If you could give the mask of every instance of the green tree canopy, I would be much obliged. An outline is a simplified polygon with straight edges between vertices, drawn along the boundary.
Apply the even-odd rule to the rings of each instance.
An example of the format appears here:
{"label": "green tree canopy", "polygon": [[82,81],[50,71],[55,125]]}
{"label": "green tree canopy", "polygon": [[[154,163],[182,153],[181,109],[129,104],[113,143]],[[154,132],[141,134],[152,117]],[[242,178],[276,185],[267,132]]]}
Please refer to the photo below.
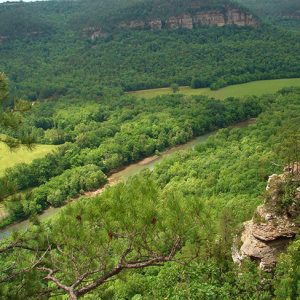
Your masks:
{"label": "green tree canopy", "polygon": [[0,101],[2,101],[7,97],[8,93],[8,88],[7,79],[4,73],[0,73]]}
{"label": "green tree canopy", "polygon": [[[159,266],[174,259],[184,261],[185,246],[189,248],[189,253],[195,249],[188,246],[189,241],[195,244],[205,238],[203,237],[204,220],[207,216],[203,209],[203,205],[195,199],[186,200],[180,192],[162,193],[154,181],[144,178],[134,177],[125,184],[120,184],[108,190],[97,199],[89,199],[85,201],[79,201],[67,207],[64,213],[59,216],[48,228],[43,226],[36,231],[36,226],[27,236],[28,238],[17,236],[10,245],[3,243],[0,252],[11,249],[11,257],[6,261],[15,264],[21,273],[28,273],[38,272],[39,278],[51,282],[52,292],[59,290],[69,295],[70,299],[75,299],[88,293],[110,281],[122,272],[154,266]],[[24,262],[32,266],[29,270],[23,269]],[[1,274],[3,280],[8,276],[4,270]],[[18,251],[14,252],[19,248],[24,249],[23,255]],[[36,239],[30,239],[36,235]]]}
{"label": "green tree canopy", "polygon": [[31,104],[28,102],[17,98],[14,102],[14,106],[7,110],[3,109],[3,101],[9,96],[8,89],[8,79],[4,73],[0,73],[0,100],[1,104],[0,109],[0,126],[14,130],[17,136],[13,137],[6,135],[0,135],[0,141],[6,143],[9,147],[13,148],[21,145],[22,144],[27,145],[30,149],[34,140],[33,136],[28,132],[23,132],[21,129],[22,117],[22,113],[29,110],[31,108]]}

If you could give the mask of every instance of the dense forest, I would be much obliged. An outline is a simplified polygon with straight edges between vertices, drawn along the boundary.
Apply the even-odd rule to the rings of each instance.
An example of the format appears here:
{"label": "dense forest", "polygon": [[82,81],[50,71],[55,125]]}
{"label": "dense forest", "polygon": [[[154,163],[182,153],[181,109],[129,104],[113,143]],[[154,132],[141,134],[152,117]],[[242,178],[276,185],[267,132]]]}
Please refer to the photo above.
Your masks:
{"label": "dense forest", "polygon": [[273,275],[260,271],[249,260],[241,270],[232,263],[230,252],[233,238],[241,223],[250,218],[254,209],[261,201],[268,175],[280,171],[286,160],[286,150],[291,146],[284,142],[289,131],[291,139],[299,134],[299,90],[288,89],[256,100],[267,104],[268,109],[258,117],[256,124],[242,129],[224,129],[194,150],[179,153],[162,162],[152,172],[148,171],[108,189],[99,197],[79,201],[67,206],[58,217],[47,223],[34,222],[29,231],[13,235],[9,240],[2,242],[2,249],[9,246],[11,251],[3,252],[4,264],[1,269],[1,276],[5,283],[0,286],[3,299],[15,299],[46,298],[64,293],[77,296],[89,294],[88,299],[194,299],[295,299],[299,293],[297,289],[299,257],[299,242],[295,242],[281,259]]}
{"label": "dense forest", "polygon": [[[27,217],[34,213],[39,213],[49,206],[58,206],[83,191],[92,190],[100,182],[104,183],[102,172],[108,174],[112,171],[123,166],[160,152],[166,149],[186,142],[195,137],[222,127],[257,116],[264,108],[267,102],[261,101],[254,97],[243,99],[216,100],[205,97],[187,97],[179,94],[145,100],[126,95],[117,97],[111,96],[100,102],[74,102],[67,100],[40,103],[27,112],[23,121],[21,134],[34,136],[38,142],[63,144],[58,151],[43,158],[35,160],[30,165],[21,164],[11,169],[7,169],[5,176],[0,179],[0,189],[2,198],[16,192],[29,191],[21,196],[13,197],[10,201],[6,201],[6,205],[10,213],[10,218],[3,224]],[[79,171],[84,174],[91,165],[95,166],[91,169],[91,184],[82,183]],[[19,138],[12,129],[6,131],[7,135]],[[70,186],[70,179],[74,177],[74,184]],[[73,187],[79,185],[75,182],[81,182],[81,186]],[[30,189],[42,185],[36,189]]]}
{"label": "dense forest", "polygon": [[[182,299],[225,300],[299,300],[300,294],[300,186],[300,88],[286,87],[274,94],[219,99],[181,94],[178,86],[205,87],[216,90],[229,85],[257,80],[300,77],[299,1],[213,0],[64,0],[27,3],[0,3],[0,142],[9,152],[25,148],[32,153],[37,146],[53,147],[53,151],[28,163],[15,163],[0,176],[0,300],[68,299],[107,300],[177,300]],[[278,250],[275,263],[268,269],[263,267],[260,255],[247,255],[235,260],[236,250],[242,249],[249,219],[255,227],[264,227],[255,238],[260,239],[267,231],[267,242]],[[128,92],[168,86],[171,94],[145,99]],[[130,167],[146,165],[148,160],[154,164],[133,176],[116,178],[112,177]],[[209,23],[166,26],[167,21],[193,22],[197,13],[208,14]],[[275,237],[267,224],[284,234]],[[188,150],[178,151],[189,142],[196,144]],[[135,27],[130,25],[144,21],[149,24]],[[162,26],[148,27],[153,20]],[[261,204],[273,209],[270,215]],[[56,214],[46,218],[48,212],[54,210]],[[229,18],[236,18],[236,23],[228,23]],[[287,222],[292,232],[283,227]],[[14,232],[15,225],[23,229]]]}
{"label": "dense forest", "polygon": [[12,94],[25,97],[30,100],[50,98],[65,95],[92,97],[99,97],[105,93],[105,86],[114,87],[125,91],[168,86],[173,83],[181,85],[191,85],[193,79],[197,79],[200,83],[198,87],[210,87],[216,89],[232,84],[264,79],[298,77],[300,68],[299,63],[300,45],[298,35],[264,27],[258,29],[227,27],[225,28],[201,28],[193,30],[182,30],[170,32],[126,31],[107,38],[93,41],[79,38],[73,35],[69,36],[56,35],[51,37],[44,37],[34,41],[11,41],[0,46],[1,51],[0,64],[1,69],[7,73],[13,83],[12,88]]}
{"label": "dense forest", "polygon": [[[66,95],[89,98],[101,97],[105,92],[106,87],[112,87],[127,91],[158,87],[167,87],[174,83],[181,85],[190,85],[197,80],[197,87],[209,87],[216,89],[233,84],[265,79],[298,77],[300,73],[299,59],[300,47],[298,33],[287,32],[261,23],[258,27],[240,27],[232,25],[221,28],[204,26],[193,30],[186,29],[153,31],[149,30],[126,30],[118,28],[111,31],[105,29],[105,34],[95,39],[91,37],[100,30],[96,25],[92,26],[84,23],[83,19],[92,20],[90,10],[97,15],[97,20],[118,18],[130,20],[143,15],[142,11],[151,12],[150,6],[158,9],[163,15],[165,11],[177,14],[168,8],[174,2],[164,1],[160,2],[160,6],[153,5],[152,1],[143,2],[146,8],[142,9],[142,4],[129,6],[130,1],[91,1],[91,5],[78,1],[63,2],[41,2],[29,4],[1,4],[0,9],[0,33],[1,37],[0,48],[0,69],[9,76],[11,83],[11,95],[26,98],[33,101],[37,99],[51,99]],[[221,1],[198,1],[201,9],[212,9],[217,5],[226,5]],[[181,4],[174,6],[181,10],[186,1],[176,1]],[[103,21],[110,28],[109,22]]]}

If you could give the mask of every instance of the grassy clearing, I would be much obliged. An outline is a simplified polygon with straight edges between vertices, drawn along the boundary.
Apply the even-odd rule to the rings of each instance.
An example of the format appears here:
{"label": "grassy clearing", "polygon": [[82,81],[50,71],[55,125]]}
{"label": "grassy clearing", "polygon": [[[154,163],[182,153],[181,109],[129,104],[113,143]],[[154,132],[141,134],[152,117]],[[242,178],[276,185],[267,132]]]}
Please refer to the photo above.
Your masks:
{"label": "grassy clearing", "polygon": [[5,169],[12,167],[17,164],[20,163],[29,163],[33,160],[37,158],[40,158],[51,152],[57,148],[57,146],[51,145],[37,145],[31,150],[25,147],[21,147],[14,150],[10,150],[5,144],[0,142],[0,176],[4,174]]}
{"label": "grassy clearing", "polygon": [[[221,89],[216,91],[213,91],[208,88],[194,89],[189,88],[191,87],[180,87],[180,93],[187,95],[205,95],[219,99],[224,99],[228,97],[239,97],[253,95],[257,95],[257,96],[270,93],[274,93],[281,89],[285,87],[294,86],[300,87],[300,78],[295,78],[291,79],[286,79],[268,80],[256,81],[248,83],[230,86]],[[170,88],[161,88],[159,89],[154,89],[146,90],[131,92],[130,94],[134,95],[138,97],[146,98],[150,98],[162,95],[171,94],[172,92]]]}

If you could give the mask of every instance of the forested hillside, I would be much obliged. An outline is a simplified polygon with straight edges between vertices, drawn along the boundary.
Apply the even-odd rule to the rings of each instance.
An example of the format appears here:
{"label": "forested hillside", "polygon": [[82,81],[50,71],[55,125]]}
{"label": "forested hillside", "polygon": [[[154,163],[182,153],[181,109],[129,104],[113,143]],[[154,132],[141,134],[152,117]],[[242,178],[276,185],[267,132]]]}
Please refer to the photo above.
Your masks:
{"label": "forested hillside", "polygon": [[[121,97],[108,97],[100,102],[89,102],[73,103],[67,100],[63,101],[41,103],[25,115],[22,131],[36,137],[38,142],[58,144],[64,144],[58,151],[43,158],[35,160],[30,164],[21,164],[7,170],[5,175],[0,180],[1,198],[25,190],[23,194],[4,201],[10,216],[3,224],[26,218],[33,214],[42,212],[46,208],[50,206],[62,206],[69,199],[85,191],[91,190],[105,183],[102,172],[108,174],[112,171],[123,166],[160,152],[176,145],[185,143],[192,138],[258,115],[267,103],[251,97],[243,100],[216,100],[205,97],[186,97],[182,95],[167,96],[144,100],[125,95]],[[83,182],[79,175],[79,170],[93,172],[90,184]],[[6,131],[8,135],[20,138],[12,131]],[[70,182],[65,178],[71,178],[74,183],[72,188]]]}
{"label": "forested hillside", "polygon": [[[299,257],[299,243],[295,242],[279,263],[274,276],[258,270],[253,263],[247,261],[242,269],[232,263],[231,252],[232,241],[241,223],[249,218],[257,205],[261,203],[268,175],[280,170],[287,161],[286,152],[294,148],[293,144],[299,134],[299,91],[291,89],[257,99],[259,103],[268,103],[266,111],[258,117],[256,124],[243,129],[225,129],[194,150],[176,154],[156,167],[153,172],[148,171],[106,190],[102,196],[79,201],[69,205],[51,222],[39,224],[36,220],[30,230],[22,234],[16,234],[2,244],[1,252],[6,263],[1,268],[2,281],[1,295],[15,299],[47,298],[51,295],[68,294],[72,300],[89,293],[90,299],[183,299],[272,299],[295,299],[299,294],[297,288]],[[22,290],[21,285],[31,287]]]}
{"label": "forested hillside", "polygon": [[[300,217],[300,88],[287,86],[287,82],[300,82],[300,45],[298,21],[299,1],[212,0],[59,0],[28,3],[10,2],[0,4],[0,155],[1,159],[0,192],[0,300],[99,300],[250,300],[300,300],[300,245],[299,241]],[[224,93],[221,100],[202,95],[192,95],[191,90],[205,87],[208,92],[239,83],[280,78],[284,79],[235,86],[233,94]],[[160,96],[153,97],[153,90],[135,92],[136,90],[167,87]],[[268,84],[272,87],[275,94],[266,94]]]}
{"label": "forested hillside", "polygon": [[128,91],[140,89],[169,86],[172,82],[181,85],[190,85],[193,78],[199,79],[201,87],[219,88],[231,84],[263,79],[294,77],[300,76],[299,56],[300,50],[299,40],[294,34],[263,27],[258,29],[246,28],[224,27],[226,28],[200,28],[192,30],[185,29],[171,32],[163,31],[158,32],[142,31],[134,31],[119,33],[108,38],[93,41],[82,39],[75,35],[67,36],[56,35],[51,37],[44,37],[37,40],[15,40],[1,45],[0,67],[7,73],[14,85],[12,92],[16,95],[21,95],[32,100],[56,97],[68,94],[73,96],[98,97],[102,95],[106,86],[115,87]]}
{"label": "forested hillside", "polygon": [[[55,98],[68,94],[76,97],[81,96],[95,98],[105,94],[105,87],[112,87],[127,91],[149,88],[170,86],[173,82],[182,85],[191,85],[193,79],[199,82],[198,87],[209,87],[217,89],[227,85],[255,80],[292,77],[300,76],[299,56],[300,48],[298,35],[271,28],[259,22],[254,26],[238,26],[234,23],[247,25],[247,12],[233,4],[222,1],[197,1],[159,1],[159,5],[154,1],[94,1],[19,3],[0,5],[0,40],[0,67],[11,79],[11,96],[21,96],[30,100]],[[135,26],[140,18],[147,20],[153,16],[164,18],[170,27],[161,30],[133,29],[118,27],[124,20],[129,21],[124,26]],[[205,24],[192,30],[190,26],[191,19],[176,19],[181,13],[190,13],[199,11],[202,15],[198,18],[208,18]],[[224,8],[229,6],[244,13],[231,12],[232,23],[225,24]],[[221,15],[204,15],[208,11],[214,12],[217,8]],[[93,20],[94,16],[101,25],[85,23]],[[175,19],[168,19],[170,15],[175,15]]]}

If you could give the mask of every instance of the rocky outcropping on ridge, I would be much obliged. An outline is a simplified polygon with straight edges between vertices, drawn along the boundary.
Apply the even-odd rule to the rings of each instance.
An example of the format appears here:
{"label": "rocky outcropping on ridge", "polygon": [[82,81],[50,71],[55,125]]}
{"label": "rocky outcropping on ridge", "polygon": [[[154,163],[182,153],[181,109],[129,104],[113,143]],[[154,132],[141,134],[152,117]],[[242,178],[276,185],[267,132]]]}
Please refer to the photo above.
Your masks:
{"label": "rocky outcropping on ridge", "polygon": [[[297,218],[300,214],[300,168],[296,167],[285,169],[285,173],[279,175],[273,174],[269,179],[267,189],[267,198],[264,204],[258,207],[254,216],[250,221],[244,223],[244,230],[240,238],[237,239],[233,248],[233,260],[239,264],[247,257],[258,262],[261,268],[270,272],[276,263],[278,255],[284,251],[299,231],[300,227],[297,222]],[[240,241],[242,244],[238,250],[237,245]]]}
{"label": "rocky outcropping on ridge", "polygon": [[225,11],[208,11],[198,12],[194,14],[190,14],[186,13],[178,16],[172,16],[165,20],[158,19],[154,19],[149,21],[137,20],[133,20],[121,22],[119,25],[120,28],[137,29],[145,29],[160,30],[164,28],[167,29],[176,29],[180,28],[191,29],[202,26],[223,26],[227,25],[248,26],[255,26],[259,24],[252,15],[242,11],[238,9],[229,8]]}
{"label": "rocky outcropping on ridge", "polygon": [[[248,26],[257,26],[258,22],[252,15],[235,8],[228,8],[223,11],[202,11],[196,12],[192,14],[188,13],[184,13],[180,15],[176,16],[172,16],[166,19],[155,18],[148,20],[129,20],[123,21],[116,25],[119,29],[128,29],[151,30],[158,30],[167,29],[171,30],[180,29],[192,29],[203,26],[215,26],[222,27],[227,25]],[[84,32],[92,39],[106,36],[105,32],[100,28],[94,28],[90,27],[85,29]]]}

